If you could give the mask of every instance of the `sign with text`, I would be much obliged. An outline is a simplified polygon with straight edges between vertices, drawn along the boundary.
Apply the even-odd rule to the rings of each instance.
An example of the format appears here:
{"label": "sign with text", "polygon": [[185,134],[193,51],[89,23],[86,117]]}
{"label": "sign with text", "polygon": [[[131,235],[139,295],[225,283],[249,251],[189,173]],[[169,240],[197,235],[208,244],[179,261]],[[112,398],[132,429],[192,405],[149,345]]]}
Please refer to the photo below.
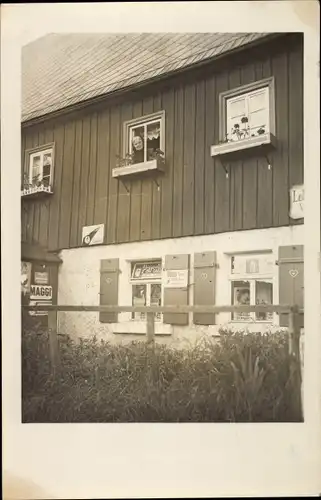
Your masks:
{"label": "sign with text", "polygon": [[132,274],[131,279],[134,280],[160,279],[161,275],[161,260],[156,262],[137,262],[132,264]]}
{"label": "sign with text", "polygon": [[[30,300],[29,305],[31,306],[35,306],[52,305],[52,301],[50,300]],[[32,316],[47,316],[49,312],[45,311],[38,311],[30,310],[29,313]]]}
{"label": "sign with text", "polygon": [[290,190],[290,212],[289,214],[292,219],[299,219],[304,218],[304,186],[302,185],[296,185],[298,186],[293,186]]}
{"label": "sign with text", "polygon": [[52,286],[44,285],[31,285],[30,288],[30,300],[44,300],[49,301],[47,300],[52,300]]}
{"label": "sign with text", "polygon": [[34,278],[35,284],[39,284],[43,285],[44,284],[48,284],[49,278],[48,272],[35,272]]}
{"label": "sign with text", "polygon": [[165,287],[170,288],[186,288],[188,285],[188,271],[187,269],[185,270],[166,270],[164,271],[164,275],[163,282]]}

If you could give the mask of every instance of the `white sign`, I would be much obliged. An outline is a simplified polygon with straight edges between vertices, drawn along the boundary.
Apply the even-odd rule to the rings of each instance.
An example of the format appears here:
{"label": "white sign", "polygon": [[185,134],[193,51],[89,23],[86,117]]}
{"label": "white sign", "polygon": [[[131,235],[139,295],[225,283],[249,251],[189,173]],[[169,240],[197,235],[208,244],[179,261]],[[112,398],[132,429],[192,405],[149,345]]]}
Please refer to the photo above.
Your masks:
{"label": "white sign", "polygon": [[186,288],[188,285],[188,270],[165,270],[164,273],[164,286],[168,288]]}
{"label": "white sign", "polygon": [[[35,306],[52,305],[52,301],[44,300],[30,300],[29,305],[31,306]],[[32,316],[47,316],[49,312],[45,311],[38,311],[30,310],[29,313]]]}
{"label": "white sign", "polygon": [[30,288],[30,300],[36,300],[38,301],[45,300],[47,301],[52,299],[52,286],[38,285],[31,285]]}
{"label": "white sign", "polygon": [[303,185],[299,185],[297,186],[293,186],[290,190],[290,212],[289,214],[292,219],[299,219],[304,218],[304,187]]}
{"label": "white sign", "polygon": [[82,245],[84,246],[88,246],[100,244],[103,244],[104,240],[104,224],[100,224],[98,225],[88,226],[84,226],[82,230]]}
{"label": "white sign", "polygon": [[48,284],[49,279],[48,272],[35,272],[35,283],[38,284]]}

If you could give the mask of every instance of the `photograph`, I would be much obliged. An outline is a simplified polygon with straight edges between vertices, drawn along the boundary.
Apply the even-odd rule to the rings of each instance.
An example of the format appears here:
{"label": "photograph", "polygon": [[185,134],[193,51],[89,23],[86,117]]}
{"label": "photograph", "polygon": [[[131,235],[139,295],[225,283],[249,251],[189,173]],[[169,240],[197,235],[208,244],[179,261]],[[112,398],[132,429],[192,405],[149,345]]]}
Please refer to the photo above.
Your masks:
{"label": "photograph", "polygon": [[22,424],[35,423],[225,422],[303,422],[302,397],[304,326],[304,239],[303,32],[160,33],[122,33],[48,33],[23,46],[21,57],[21,222]]}

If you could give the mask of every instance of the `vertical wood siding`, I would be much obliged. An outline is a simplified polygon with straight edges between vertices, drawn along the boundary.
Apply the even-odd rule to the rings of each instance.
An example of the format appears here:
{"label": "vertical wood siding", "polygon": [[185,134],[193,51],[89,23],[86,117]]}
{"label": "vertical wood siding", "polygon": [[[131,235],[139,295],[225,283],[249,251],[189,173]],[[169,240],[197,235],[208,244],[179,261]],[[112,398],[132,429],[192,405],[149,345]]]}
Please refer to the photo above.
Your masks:
{"label": "vertical wood siding", "polygon": [[[279,226],[300,222],[290,220],[288,214],[289,187],[303,182],[303,80],[302,45],[298,43],[274,51],[266,50],[218,67],[213,63],[211,70],[186,79],[178,78],[166,87],[150,87],[149,93],[138,91],[120,102],[76,114],[74,118],[46,122],[23,129],[22,138],[22,164],[25,149],[55,141],[54,195],[44,199],[23,202],[21,235],[24,241],[37,242],[51,250],[81,246],[82,226],[105,223],[105,240],[107,244]],[[227,179],[221,160],[210,156],[210,146],[219,140],[219,93],[270,76],[275,76],[275,98],[277,147],[269,156],[272,167],[269,171],[266,159],[259,155],[223,163],[229,174]],[[116,165],[116,155],[122,154],[123,122],[164,109],[166,118],[165,135],[166,171],[157,178],[158,186],[152,178],[141,177],[121,182],[111,177],[112,170]]]}

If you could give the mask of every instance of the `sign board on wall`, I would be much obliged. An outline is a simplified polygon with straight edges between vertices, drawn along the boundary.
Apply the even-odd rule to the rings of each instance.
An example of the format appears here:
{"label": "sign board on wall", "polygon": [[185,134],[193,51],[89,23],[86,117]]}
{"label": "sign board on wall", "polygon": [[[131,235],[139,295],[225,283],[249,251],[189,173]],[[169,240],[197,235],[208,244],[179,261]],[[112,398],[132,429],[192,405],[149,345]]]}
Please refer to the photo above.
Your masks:
{"label": "sign board on wall", "polygon": [[[31,306],[35,306],[52,305],[52,301],[50,300],[30,300],[29,305]],[[32,310],[28,313],[32,316],[47,316],[49,312],[45,311],[34,311]]]}
{"label": "sign board on wall", "polygon": [[52,286],[46,285],[31,285],[30,288],[30,300],[51,300],[52,298]]}
{"label": "sign board on wall", "polygon": [[85,246],[90,246],[94,245],[103,244],[104,240],[104,224],[100,224],[98,225],[88,226],[84,226],[82,230],[82,245]]}
{"label": "sign board on wall", "polygon": [[164,272],[163,281],[163,285],[168,288],[186,288],[188,285],[188,271],[187,269],[185,270],[165,270]]}
{"label": "sign board on wall", "polygon": [[296,185],[298,186],[293,186],[290,190],[290,210],[289,214],[292,219],[299,219],[304,218],[304,186],[302,185]]}
{"label": "sign board on wall", "polygon": [[48,272],[35,272],[34,277],[35,284],[48,284],[49,278]]}

